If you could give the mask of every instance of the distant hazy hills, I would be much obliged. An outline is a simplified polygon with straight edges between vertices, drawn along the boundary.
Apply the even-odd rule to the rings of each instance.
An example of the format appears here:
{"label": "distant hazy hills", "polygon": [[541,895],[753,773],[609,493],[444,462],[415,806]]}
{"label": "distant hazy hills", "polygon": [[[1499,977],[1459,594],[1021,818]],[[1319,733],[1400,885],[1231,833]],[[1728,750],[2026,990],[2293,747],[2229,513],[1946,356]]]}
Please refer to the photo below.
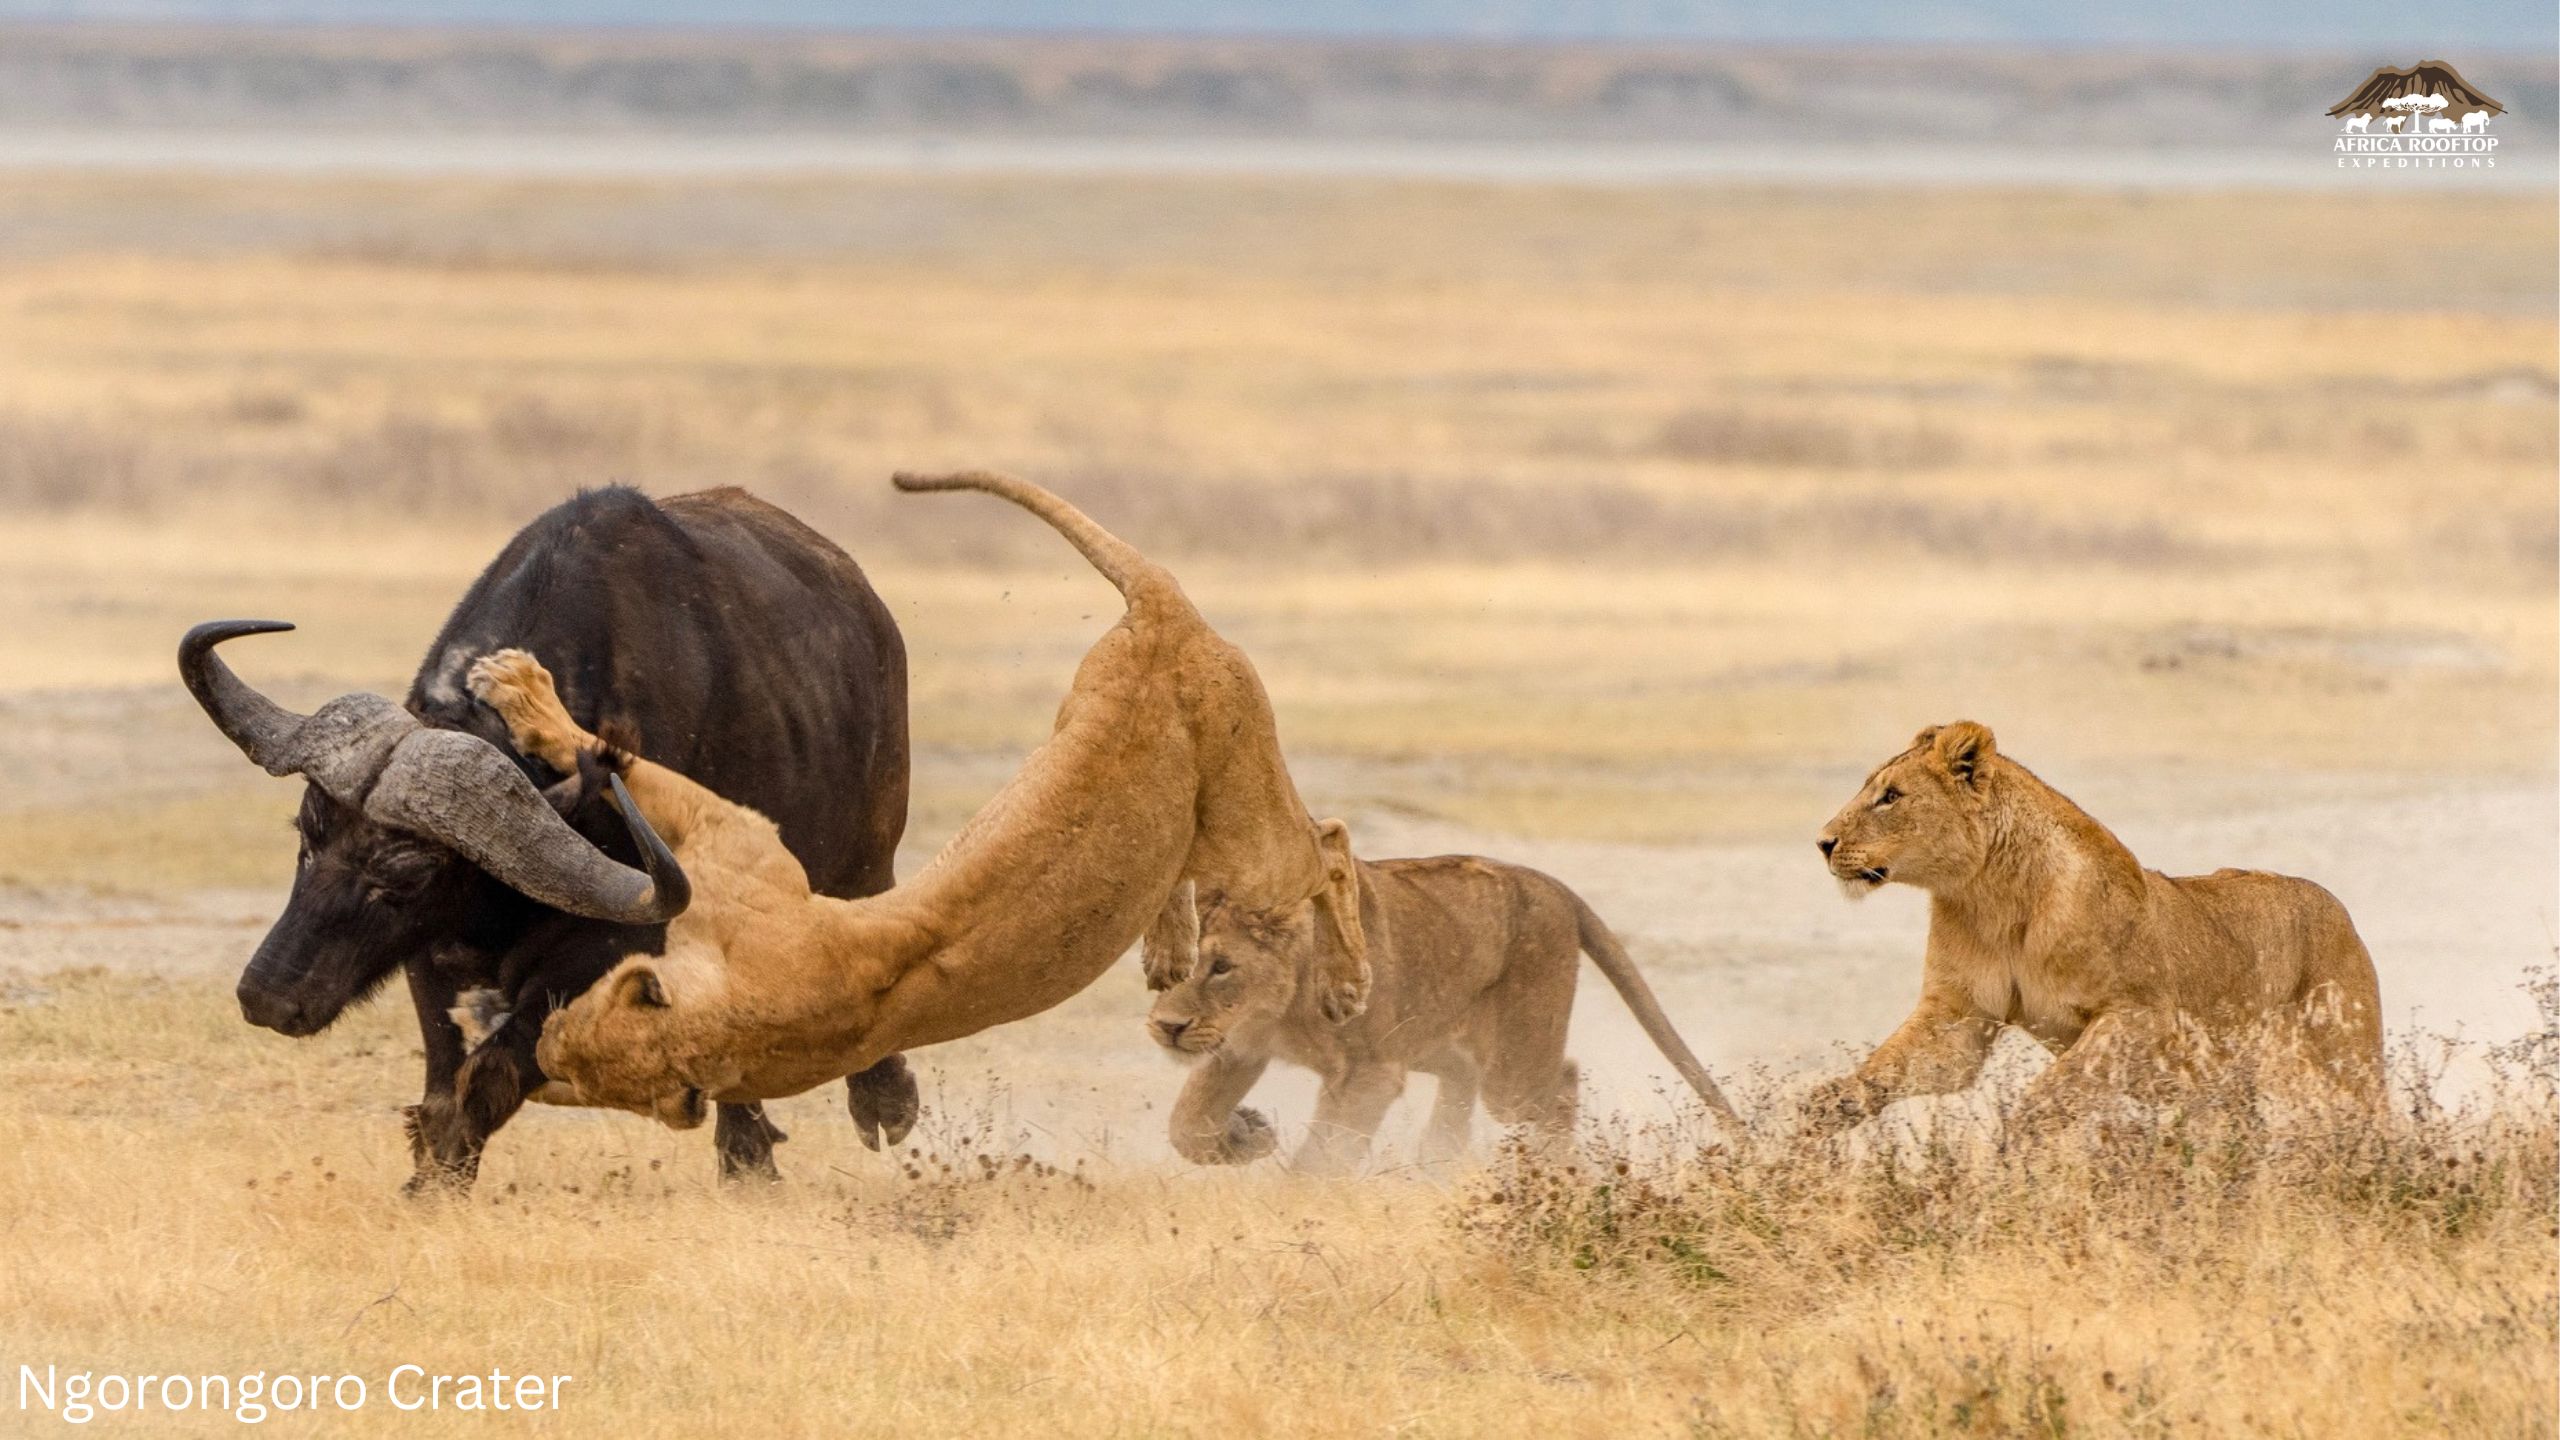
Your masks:
{"label": "distant hazy hills", "polygon": [[2443,52],[2484,46],[2549,51],[2558,25],[2551,0],[2139,0],[2135,3],[2088,4],[2057,0],[1828,0],[1784,5],[1755,0],[931,0],[300,0],[0,0],[0,18],[442,25],[663,26],[738,25],[880,30],[924,29],[1511,38],[1694,39],[1775,42],[1964,41],[2326,49],[2377,46]]}
{"label": "distant hazy hills", "polygon": [[[2323,112],[2366,80],[2369,55],[1950,46],[1735,46],[1691,42],[1503,44],[1387,39],[578,32],[37,25],[0,28],[0,126],[67,128],[646,131],[825,134],[1520,139],[1595,141],[1984,139],[2029,144],[2260,146],[2335,128]],[[2443,55],[2510,109],[2501,131],[2547,128],[2556,108],[2551,65],[2504,51]]]}

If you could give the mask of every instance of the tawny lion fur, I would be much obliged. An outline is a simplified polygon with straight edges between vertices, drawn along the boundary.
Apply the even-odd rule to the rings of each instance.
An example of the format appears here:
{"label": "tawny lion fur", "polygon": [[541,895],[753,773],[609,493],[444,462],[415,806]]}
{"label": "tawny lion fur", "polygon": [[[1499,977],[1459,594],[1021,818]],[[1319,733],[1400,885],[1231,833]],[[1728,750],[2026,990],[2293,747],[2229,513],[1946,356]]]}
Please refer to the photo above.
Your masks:
{"label": "tawny lion fur", "polygon": [[[644,759],[603,751],[692,879],[693,904],[670,925],[663,955],[630,957],[547,1022],[537,1061],[585,1101],[638,1111],[679,1127],[699,1122],[705,1100],[742,1101],[791,1095],[899,1052],[955,1039],[1045,1010],[1081,990],[1144,935],[1151,977],[1163,985],[1188,972],[1196,937],[1190,906],[1195,891],[1261,909],[1312,903],[1343,935],[1316,987],[1337,1015],[1357,1014],[1369,983],[1355,911],[1332,905],[1313,826],[1284,766],[1267,697],[1249,661],[1208,626],[1171,576],[1046,490],[1006,476],[895,477],[901,490],[979,489],[1011,500],[1053,524],[1123,593],[1126,613],[1085,655],[1049,737],[922,873],[882,895],[850,901],[815,895],[768,820]],[[474,667],[471,688],[506,720],[520,750],[566,770],[603,749],[564,712],[534,657],[502,651]]]}
{"label": "tawny lion fur", "polygon": [[2031,1090],[2032,1110],[2098,1094],[2142,1091],[2217,1063],[2274,1059],[2283,1067],[2307,1064],[2333,1092],[2378,1105],[2382,1080],[2381,1010],[2375,969],[2342,904],[2324,888],[2299,878],[2237,868],[2178,878],[2145,868],[2109,830],[1998,749],[1987,727],[1964,721],[1921,731],[1910,749],[1879,767],[1819,838],[1833,875],[1854,895],[1899,882],[1929,891],[1931,915],[1920,1000],[1912,1015],[1852,1074],[1818,1088],[1808,1106],[1818,1125],[1852,1123],[1898,1097],[1959,1091],[1974,1082],[2000,1029],[2017,1025],[2058,1057]]}
{"label": "tawny lion fur", "polygon": [[1316,990],[1339,960],[1336,940],[1307,903],[1273,914],[1222,903],[1201,906],[1198,963],[1190,977],[1160,995],[1151,1009],[1149,1030],[1160,1045],[1197,1062],[1172,1111],[1169,1136],[1176,1151],[1197,1163],[1245,1163],[1269,1153],[1277,1143],[1269,1121],[1239,1104],[1275,1058],[1314,1070],[1323,1080],[1313,1125],[1293,1164],[1305,1170],[1341,1173],[1360,1164],[1382,1119],[1415,1069],[1438,1078],[1437,1102],[1425,1143],[1425,1159],[1449,1158],[1465,1149],[1478,1096],[1497,1119],[1569,1134],[1578,1110],[1578,1074],[1564,1050],[1581,955],[1589,954],[1666,1057],[1723,1122],[1740,1125],[1716,1084],[1676,1033],[1644,979],[1601,919],[1568,886],[1538,871],[1470,855],[1368,862],[1354,858],[1343,822],[1326,820],[1318,829],[1329,871],[1352,875],[1372,979],[1366,1012],[1346,1025],[1324,1018]]}

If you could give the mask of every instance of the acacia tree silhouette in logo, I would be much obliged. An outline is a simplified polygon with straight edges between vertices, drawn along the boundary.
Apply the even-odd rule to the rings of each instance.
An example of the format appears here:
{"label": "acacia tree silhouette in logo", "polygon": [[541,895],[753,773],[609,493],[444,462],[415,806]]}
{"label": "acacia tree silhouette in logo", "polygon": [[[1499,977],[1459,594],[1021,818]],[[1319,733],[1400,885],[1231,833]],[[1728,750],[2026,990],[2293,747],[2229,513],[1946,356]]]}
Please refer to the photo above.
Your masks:
{"label": "acacia tree silhouette in logo", "polygon": [[2450,101],[2442,95],[2429,94],[2425,95],[2404,95],[2384,102],[2384,108],[2403,110],[2411,134],[2419,133],[2425,128],[2423,121],[2449,107]]}

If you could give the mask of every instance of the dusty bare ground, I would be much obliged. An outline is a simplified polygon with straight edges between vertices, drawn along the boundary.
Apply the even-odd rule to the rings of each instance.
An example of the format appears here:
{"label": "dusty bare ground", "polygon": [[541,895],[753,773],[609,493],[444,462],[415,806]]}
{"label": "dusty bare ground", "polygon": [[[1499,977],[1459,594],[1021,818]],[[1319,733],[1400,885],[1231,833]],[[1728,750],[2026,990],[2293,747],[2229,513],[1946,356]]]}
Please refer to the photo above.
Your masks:
{"label": "dusty bare ground", "polygon": [[[2393,1031],[2507,1041],[2536,1019],[2521,984],[2553,951],[2554,800],[2550,785],[2528,778],[2368,775],[2046,765],[2043,772],[2116,827],[2146,861],[2179,874],[2238,863],[2317,877],[2346,901],[2377,958]],[[1577,886],[1623,934],[1690,1040],[1719,1072],[1796,1074],[1831,1065],[1890,1030],[1915,992],[1926,901],[1897,889],[1863,902],[1845,901],[1814,858],[1809,838],[1828,810],[1759,816],[1756,828],[1795,836],[1675,843],[1544,839],[1471,827],[1430,813],[1435,778],[1359,760],[1317,755],[1300,762],[1312,805],[1350,819],[1365,854],[1491,853],[1543,868]],[[1154,1116],[1179,1077],[1139,1033],[1146,1000],[1132,961],[1061,1010],[919,1058],[960,1095],[1005,1090],[1007,1124],[1116,1161],[1167,1160]],[[286,784],[240,789],[188,701],[163,689],[17,698],[1,761],[105,808],[162,792],[179,797],[153,823],[181,825],[212,802],[252,811],[280,837],[295,796]],[[139,893],[77,884],[0,888],[0,966],[26,979],[69,968],[228,983],[283,899],[274,883]],[[1577,1007],[1574,1045],[1598,1112],[1664,1118],[1679,1085],[1596,976]],[[991,788],[1009,757],[924,748],[917,758],[922,790]],[[1658,774],[1671,803],[1708,807],[1756,795],[1767,783],[1705,768]],[[1302,1076],[1265,1082],[1283,1126],[1304,1124],[1313,1090]],[[901,868],[918,867],[940,835],[911,837]],[[797,1102],[810,1124],[830,1124],[831,1096]],[[1844,798],[1864,772],[1833,766],[1834,787]],[[1079,1078],[1059,1088],[1029,1078],[1056,1066]]]}

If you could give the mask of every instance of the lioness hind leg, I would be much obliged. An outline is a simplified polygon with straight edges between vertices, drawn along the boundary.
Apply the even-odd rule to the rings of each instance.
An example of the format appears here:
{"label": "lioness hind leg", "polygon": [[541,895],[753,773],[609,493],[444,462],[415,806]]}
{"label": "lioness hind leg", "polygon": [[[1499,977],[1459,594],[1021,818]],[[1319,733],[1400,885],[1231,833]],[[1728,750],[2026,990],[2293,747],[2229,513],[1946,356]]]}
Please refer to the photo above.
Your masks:
{"label": "lioness hind leg", "polygon": [[2316,1096],[2379,1111],[2386,1102],[2380,1019],[2372,1000],[2334,981],[2317,985],[2301,1003],[2290,1025],[2299,1062],[2314,1078],[2311,1090]]}

